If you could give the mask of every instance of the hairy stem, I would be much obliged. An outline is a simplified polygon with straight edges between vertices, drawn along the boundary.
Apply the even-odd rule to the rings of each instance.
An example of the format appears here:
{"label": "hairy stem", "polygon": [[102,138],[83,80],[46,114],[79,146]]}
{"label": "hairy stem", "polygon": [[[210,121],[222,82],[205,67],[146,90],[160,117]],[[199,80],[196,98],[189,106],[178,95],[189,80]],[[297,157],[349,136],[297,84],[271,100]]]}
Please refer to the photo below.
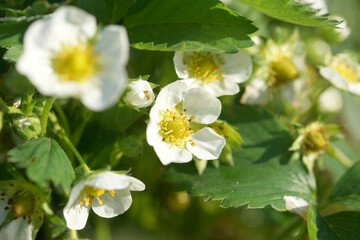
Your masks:
{"label": "hairy stem", "polygon": [[41,127],[40,136],[45,136],[47,127],[49,113],[53,104],[55,100],[55,98],[49,98],[51,97],[47,98],[43,111],[41,116],[40,123]]}

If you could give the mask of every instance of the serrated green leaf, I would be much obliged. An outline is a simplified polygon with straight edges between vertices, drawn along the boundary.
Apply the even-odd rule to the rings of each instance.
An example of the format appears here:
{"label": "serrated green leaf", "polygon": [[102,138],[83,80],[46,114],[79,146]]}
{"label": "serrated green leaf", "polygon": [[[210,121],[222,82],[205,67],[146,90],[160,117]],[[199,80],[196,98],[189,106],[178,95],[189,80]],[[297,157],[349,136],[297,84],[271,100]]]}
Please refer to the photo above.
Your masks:
{"label": "serrated green leaf", "polygon": [[145,0],[140,0],[133,4],[125,18],[124,24],[127,28],[130,40],[132,46],[139,49],[165,51],[197,51],[204,50],[213,51],[236,52],[241,48],[249,47],[253,45],[252,40],[247,36],[258,29],[251,24],[251,21],[237,14],[224,6],[216,0],[199,1],[187,0],[155,0],[151,1]]}
{"label": "serrated green leaf", "polygon": [[243,150],[238,150],[234,151],[234,167],[226,166],[221,165],[218,169],[207,167],[202,176],[198,175],[192,163],[172,166],[165,171],[164,176],[168,180],[176,182],[181,182],[179,186],[179,190],[187,190],[190,194],[197,195],[203,195],[207,198],[212,199],[222,199],[222,207],[230,207],[239,206],[247,204],[251,208],[260,208],[270,205],[275,209],[285,212],[285,203],[283,199],[283,195],[292,196],[298,196],[309,202],[312,198],[314,182],[313,177],[308,175],[305,169],[299,161],[289,164],[284,164],[290,157],[288,150],[293,140],[289,134],[279,122],[270,114],[266,111],[261,109],[249,106],[235,106],[224,109],[224,113],[221,117],[237,128],[246,143],[243,146]]}
{"label": "serrated green leaf", "polygon": [[293,0],[232,0],[235,1],[239,1],[245,3],[250,6],[258,10],[271,17],[284,21],[300,25],[317,27],[318,26],[334,26],[341,23],[335,20],[331,20],[326,16],[316,16],[317,11],[312,9],[309,4],[302,4]]}
{"label": "serrated green leaf", "polygon": [[329,199],[333,202],[340,203],[348,205],[355,207],[360,208],[360,161],[358,161],[353,167],[349,169],[337,183],[331,193]]}
{"label": "serrated green leaf", "polygon": [[56,186],[61,184],[65,192],[70,192],[71,184],[75,177],[74,172],[69,160],[64,152],[55,140],[47,138],[40,138],[25,142],[25,143],[11,150],[8,154],[10,163],[15,163],[18,168],[26,168],[26,174],[29,179],[35,182],[42,187],[46,187],[48,180],[51,180]]}
{"label": "serrated green leaf", "polygon": [[318,213],[316,219],[316,223],[318,230],[317,234],[317,238],[310,238],[310,240],[355,240],[360,239],[360,212],[347,211],[349,212],[341,212],[325,217],[321,217]]}

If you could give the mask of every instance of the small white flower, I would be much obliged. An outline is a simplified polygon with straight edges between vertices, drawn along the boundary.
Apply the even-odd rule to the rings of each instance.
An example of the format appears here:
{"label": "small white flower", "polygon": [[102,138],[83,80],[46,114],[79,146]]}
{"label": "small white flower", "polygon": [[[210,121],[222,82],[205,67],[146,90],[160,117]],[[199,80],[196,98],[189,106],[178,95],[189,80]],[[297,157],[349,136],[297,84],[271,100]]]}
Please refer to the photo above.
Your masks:
{"label": "small white flower", "polygon": [[209,127],[204,127],[204,124],[209,124],[216,121],[221,111],[221,102],[205,90],[200,88],[191,88],[186,81],[176,81],[163,88],[160,92],[155,103],[150,112],[150,121],[147,128],[147,140],[149,145],[153,146],[161,162],[165,165],[173,162],[178,163],[184,163],[192,160],[194,154],[198,159],[207,160],[212,160],[218,158],[226,142],[224,138],[219,135]]}
{"label": "small white flower", "polygon": [[342,98],[339,92],[339,90],[337,90],[334,88],[329,88],[321,94],[318,101],[319,105],[319,110],[326,113],[337,113],[342,109],[343,103]]}
{"label": "small white flower", "polygon": [[356,61],[352,59],[352,57],[346,54],[337,54],[332,60],[328,67],[320,67],[320,73],[323,77],[331,82],[336,87],[341,89],[352,93],[356,95],[360,95],[360,65]]}
{"label": "small white flower", "polygon": [[155,97],[155,96],[151,87],[148,81],[143,80],[139,80],[130,82],[128,85],[131,90],[126,95],[124,98],[127,104],[136,108],[141,108],[148,107],[154,101]]}
{"label": "small white flower", "polygon": [[84,105],[93,111],[101,111],[113,105],[124,91],[127,83],[127,73],[125,67],[128,60],[129,50],[129,44],[126,30],[123,26],[108,25],[96,36],[97,27],[95,17],[78,8],[71,6],[64,6],[57,9],[50,17],[35,21],[27,30],[24,37],[24,52],[18,61],[16,67],[18,71],[28,77],[31,82],[43,95],[80,98]]}
{"label": "small white flower", "polygon": [[123,213],[128,210],[132,202],[130,191],[142,191],[145,189],[145,185],[140,181],[133,177],[108,171],[105,172],[97,173],[88,176],[87,179],[78,182],[71,191],[69,199],[63,211],[67,223],[67,227],[71,229],[78,230],[83,229],[86,224],[90,209],[91,207],[97,215],[106,218],[111,218]]}
{"label": "small white flower", "polygon": [[252,61],[250,56],[244,51],[239,51],[238,53],[232,54],[205,52],[176,52],[174,58],[174,63],[177,74],[181,79],[186,79],[192,87],[199,87],[205,89],[217,97],[225,95],[232,95],[237,94],[240,90],[238,84],[248,80],[252,72]]}

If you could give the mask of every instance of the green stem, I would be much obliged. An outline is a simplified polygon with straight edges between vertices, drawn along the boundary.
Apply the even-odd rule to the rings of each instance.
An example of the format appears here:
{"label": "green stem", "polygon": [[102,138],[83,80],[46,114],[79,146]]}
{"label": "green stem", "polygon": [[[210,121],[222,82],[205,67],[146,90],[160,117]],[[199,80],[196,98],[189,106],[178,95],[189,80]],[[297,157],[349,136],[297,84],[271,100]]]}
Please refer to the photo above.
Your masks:
{"label": "green stem", "polygon": [[75,147],[68,137],[64,134],[61,134],[61,136],[66,143],[70,148],[82,166],[83,169],[85,173],[87,173],[91,172],[90,168],[87,165],[83,159],[80,154]]}
{"label": "green stem", "polygon": [[70,127],[66,116],[63,110],[57,102],[54,103],[54,108],[60,120],[65,131],[68,136],[71,136]]}
{"label": "green stem", "polygon": [[78,239],[78,235],[76,230],[74,230],[70,229],[70,239],[73,240],[77,240]]}
{"label": "green stem", "polygon": [[8,110],[9,107],[4,100],[0,97],[0,105],[4,110],[5,112],[9,112],[9,108]]}
{"label": "green stem", "polygon": [[354,162],[347,157],[340,149],[334,146],[333,146],[337,159],[337,160],[347,168],[351,168],[353,166]]}
{"label": "green stem", "polygon": [[47,127],[48,117],[50,111],[53,104],[55,100],[55,98],[47,98],[41,117],[40,122],[41,127],[40,136],[45,136]]}

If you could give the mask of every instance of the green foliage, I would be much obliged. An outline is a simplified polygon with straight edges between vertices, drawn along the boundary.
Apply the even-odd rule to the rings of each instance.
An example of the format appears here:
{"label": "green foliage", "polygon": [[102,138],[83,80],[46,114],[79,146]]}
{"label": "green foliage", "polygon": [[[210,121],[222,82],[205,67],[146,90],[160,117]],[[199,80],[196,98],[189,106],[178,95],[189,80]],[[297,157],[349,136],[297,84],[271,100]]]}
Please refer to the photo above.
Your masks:
{"label": "green foliage", "polygon": [[360,163],[359,161],[350,169],[349,169],[337,183],[331,193],[329,197],[331,201],[348,205],[355,207],[360,208]]}
{"label": "green foliage", "polygon": [[22,42],[23,35],[25,31],[29,25],[29,21],[25,20],[15,19],[12,20],[10,19],[0,24],[0,46],[5,47],[14,47],[23,43]]}
{"label": "green foliage", "polygon": [[245,3],[271,17],[284,21],[296,24],[315,27],[318,26],[334,26],[340,22],[333,20],[329,20],[327,16],[316,16],[316,12],[307,4],[302,4],[293,0],[235,0]]}
{"label": "green foliage", "polygon": [[298,196],[310,202],[312,198],[314,181],[313,177],[309,176],[299,160],[294,163],[284,164],[290,157],[288,152],[292,139],[289,134],[279,122],[270,114],[266,111],[256,108],[248,106],[235,106],[224,109],[222,119],[224,119],[237,128],[246,143],[241,151],[237,150],[234,151],[234,167],[224,166],[221,165],[218,169],[208,167],[200,177],[194,169],[191,164],[173,167],[166,170],[164,177],[170,181],[181,182],[179,186],[179,190],[186,190],[193,195],[204,195],[206,199],[219,199],[223,200],[221,204],[224,207],[228,207],[239,206],[247,204],[251,208],[260,208],[270,205],[274,208],[281,211],[285,211],[284,195],[293,196]]}
{"label": "green foliage", "polygon": [[317,237],[317,233],[318,229],[316,225],[316,219],[318,218],[318,214],[313,201],[311,201],[308,211],[307,216],[307,226],[309,238],[311,240],[318,240]]}
{"label": "green foliage", "polygon": [[89,13],[95,16],[97,21],[100,23],[106,23],[107,17],[107,8],[106,4],[104,0],[79,0],[78,3],[78,7],[82,8],[83,9]]}
{"label": "green foliage", "polygon": [[204,50],[213,51],[236,52],[241,48],[249,47],[253,45],[252,40],[247,36],[258,29],[251,24],[251,21],[239,15],[225,7],[217,1],[213,0],[202,1],[184,0],[173,0],[171,1],[159,0],[150,1],[142,0],[136,2],[129,10],[124,23],[128,31],[130,41],[133,47],[146,50],[175,51],[197,51]]}
{"label": "green foliage", "polygon": [[315,221],[316,219],[316,224],[318,231],[316,237],[313,234],[309,235],[310,240],[341,240],[360,239],[360,212],[355,212],[349,211],[347,212],[340,212],[326,217],[322,217],[317,213],[315,218],[312,220]]}
{"label": "green foliage", "polygon": [[64,152],[55,140],[47,138],[40,138],[25,142],[25,143],[9,151],[9,162],[13,163],[20,168],[26,168],[26,173],[28,178],[43,187],[47,186],[48,179],[50,180],[56,185],[62,185],[64,191],[68,193],[70,190],[71,184],[75,177],[74,172],[69,160]]}

